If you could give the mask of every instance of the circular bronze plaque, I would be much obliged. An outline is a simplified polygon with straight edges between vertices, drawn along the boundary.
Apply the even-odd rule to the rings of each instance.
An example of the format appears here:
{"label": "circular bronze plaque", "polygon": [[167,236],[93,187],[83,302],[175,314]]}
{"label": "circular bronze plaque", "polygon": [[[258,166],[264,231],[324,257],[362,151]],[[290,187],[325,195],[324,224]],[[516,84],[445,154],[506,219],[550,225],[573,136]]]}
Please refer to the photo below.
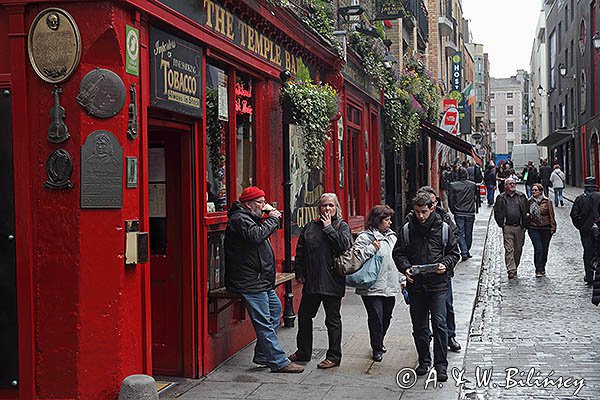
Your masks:
{"label": "circular bronze plaque", "polygon": [[126,93],[124,85],[122,81],[118,75],[111,71],[106,69],[97,68],[85,75],[80,84],[78,94],[75,100],[91,115],[100,118],[108,118],[114,116],[121,110],[124,105]]}
{"label": "circular bronze plaque", "polygon": [[57,8],[47,8],[37,15],[30,28],[28,39],[28,49],[30,62],[37,75],[44,81],[55,84],[63,82],[72,74],[79,64],[81,52],[81,40],[78,28],[73,18],[64,10]]}

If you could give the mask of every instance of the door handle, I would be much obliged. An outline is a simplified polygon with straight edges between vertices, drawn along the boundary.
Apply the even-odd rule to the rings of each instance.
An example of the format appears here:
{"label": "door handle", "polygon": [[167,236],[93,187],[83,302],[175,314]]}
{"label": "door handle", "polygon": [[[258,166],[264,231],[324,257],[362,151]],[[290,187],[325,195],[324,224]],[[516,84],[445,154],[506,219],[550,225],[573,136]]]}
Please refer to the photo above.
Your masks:
{"label": "door handle", "polygon": [[7,237],[9,241],[11,241],[15,239],[15,236],[11,234],[9,234],[8,237]]}

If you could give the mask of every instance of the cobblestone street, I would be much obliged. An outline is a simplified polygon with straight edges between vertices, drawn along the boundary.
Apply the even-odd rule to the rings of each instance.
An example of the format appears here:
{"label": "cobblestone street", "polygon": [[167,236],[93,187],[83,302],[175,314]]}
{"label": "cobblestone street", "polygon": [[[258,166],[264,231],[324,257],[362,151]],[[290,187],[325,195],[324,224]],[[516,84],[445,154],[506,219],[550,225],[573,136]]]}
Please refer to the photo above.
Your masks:
{"label": "cobblestone street", "polygon": [[[484,255],[478,295],[470,329],[464,367],[464,379],[470,381],[463,385],[460,395],[461,399],[567,399],[575,398],[600,399],[600,309],[591,304],[591,290],[583,281],[582,251],[578,232],[571,223],[569,216],[571,202],[566,202],[565,207],[556,209],[558,230],[551,243],[546,277],[535,278],[533,262],[533,248],[527,236],[517,279],[508,281],[505,266],[501,231],[491,218]],[[476,385],[475,378],[477,367],[482,377],[483,372],[493,370],[492,380],[487,384]],[[550,383],[547,387],[536,387],[535,383],[547,377]],[[557,388],[553,383],[562,378],[563,386]],[[527,382],[527,374],[535,375]],[[579,392],[581,383],[586,384]]]}

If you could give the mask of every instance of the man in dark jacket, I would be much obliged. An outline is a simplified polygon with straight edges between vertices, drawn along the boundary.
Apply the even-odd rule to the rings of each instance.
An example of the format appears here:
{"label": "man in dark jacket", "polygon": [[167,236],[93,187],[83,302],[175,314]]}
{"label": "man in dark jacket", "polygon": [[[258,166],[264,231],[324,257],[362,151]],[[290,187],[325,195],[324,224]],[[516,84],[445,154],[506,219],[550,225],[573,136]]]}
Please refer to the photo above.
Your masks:
{"label": "man in dark jacket", "polygon": [[596,179],[593,177],[586,177],[584,185],[584,193],[580,194],[575,200],[570,214],[573,225],[580,231],[580,237],[583,248],[583,257],[585,274],[584,281],[591,285],[593,280],[594,272],[592,268],[592,261],[595,251],[595,247],[592,229],[593,225],[600,217],[599,209],[600,203],[600,194],[597,190]]}
{"label": "man in dark jacket", "polygon": [[549,194],[550,181],[550,177],[552,173],[552,167],[548,165],[547,160],[543,160],[541,165],[539,169],[539,176],[544,190],[544,194],[547,198]]}
{"label": "man in dark jacket", "polygon": [[516,182],[511,178],[506,178],[505,183],[505,191],[496,198],[494,209],[494,217],[499,227],[502,228],[504,241],[505,255],[505,261],[507,270],[508,278],[512,279],[516,277],[519,264],[525,239],[525,231],[528,226],[529,220],[529,207],[527,197],[522,193],[516,190]]}
{"label": "man in dark jacket", "polygon": [[458,172],[459,181],[451,183],[448,197],[450,210],[454,216],[459,232],[459,242],[461,255],[463,261],[471,257],[470,250],[472,243],[472,235],[476,209],[476,202],[479,197],[479,189],[475,183],[467,179],[468,175],[467,171],[462,167]]}
{"label": "man in dark jacket", "polygon": [[522,173],[522,177],[525,182],[526,194],[528,198],[531,197],[531,188],[534,183],[540,182],[539,177],[538,169],[534,166],[533,161],[529,160],[527,165],[524,169]]}
{"label": "man in dark jacket", "polygon": [[257,187],[252,186],[243,190],[238,201],[234,202],[228,213],[229,219],[225,234],[226,269],[225,282],[228,291],[240,294],[245,303],[257,337],[253,360],[256,364],[268,366],[274,372],[299,373],[305,368],[290,361],[279,343],[276,331],[278,327],[282,308],[280,300],[274,290],[275,276],[275,263],[274,254],[269,238],[277,228],[281,213],[275,209],[268,212],[268,216],[265,220],[261,218],[265,204],[265,193]]}
{"label": "man in dark jacket", "polygon": [[[448,272],[448,288],[446,300],[446,318],[448,338],[448,348],[454,352],[460,352],[461,346],[456,339],[456,331],[455,316],[453,304],[452,278],[454,275],[454,270]],[[429,195],[435,208],[435,212],[439,214],[442,218],[443,222],[447,223],[450,228],[458,239],[459,232],[457,227],[450,214],[440,207],[439,207],[435,190],[429,186],[425,186],[419,189],[417,193],[423,192]]]}
{"label": "man in dark jacket", "polygon": [[[393,258],[400,272],[406,274],[410,303],[410,312],[413,329],[413,336],[418,354],[419,364],[415,372],[419,375],[426,375],[431,364],[431,357],[429,347],[431,339],[429,327],[429,315],[430,313],[434,342],[434,364],[438,381],[447,381],[447,352],[448,342],[446,320],[446,301],[448,286],[448,273],[453,270],[459,259],[457,241],[452,230],[447,228],[448,236],[447,242],[444,247],[444,223],[435,208],[429,194],[419,192],[413,200],[413,214],[409,217],[408,228],[409,235],[406,239],[402,228],[399,233],[399,238],[393,251]],[[422,266],[429,263],[433,269],[429,272],[420,272],[416,266]]]}

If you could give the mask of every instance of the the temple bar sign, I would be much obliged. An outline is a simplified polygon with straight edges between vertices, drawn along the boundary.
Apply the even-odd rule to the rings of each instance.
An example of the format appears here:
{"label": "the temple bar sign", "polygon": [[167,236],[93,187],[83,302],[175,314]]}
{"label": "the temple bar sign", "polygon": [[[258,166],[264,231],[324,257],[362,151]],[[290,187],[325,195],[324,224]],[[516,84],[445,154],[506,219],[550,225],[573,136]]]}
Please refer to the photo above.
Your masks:
{"label": "the temple bar sign", "polygon": [[299,58],[265,35],[254,27],[223,7],[220,2],[213,0],[158,0],[176,11],[195,21],[246,51],[251,53],[282,70],[286,69],[296,75]]}
{"label": "the temple bar sign", "polygon": [[402,18],[406,16],[405,10],[403,5],[401,1],[395,0],[375,0],[375,20],[382,20]]}

